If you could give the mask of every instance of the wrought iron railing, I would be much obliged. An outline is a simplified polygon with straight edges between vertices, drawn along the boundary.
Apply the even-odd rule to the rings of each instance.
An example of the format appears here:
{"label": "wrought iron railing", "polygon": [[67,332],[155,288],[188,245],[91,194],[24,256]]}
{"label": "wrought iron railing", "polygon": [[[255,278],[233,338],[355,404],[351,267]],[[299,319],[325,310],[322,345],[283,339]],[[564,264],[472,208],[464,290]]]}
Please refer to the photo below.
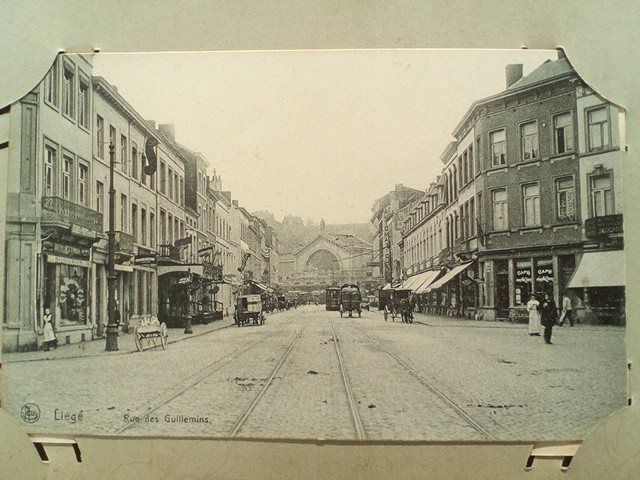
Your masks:
{"label": "wrought iron railing", "polygon": [[159,245],[159,251],[158,253],[159,257],[163,257],[172,260],[177,261],[181,261],[180,252],[180,248],[170,244]]}
{"label": "wrought iron railing", "polygon": [[89,229],[99,233],[103,233],[103,214],[84,206],[59,197],[43,197],[41,202],[42,208],[42,221],[53,221],[66,223]]}

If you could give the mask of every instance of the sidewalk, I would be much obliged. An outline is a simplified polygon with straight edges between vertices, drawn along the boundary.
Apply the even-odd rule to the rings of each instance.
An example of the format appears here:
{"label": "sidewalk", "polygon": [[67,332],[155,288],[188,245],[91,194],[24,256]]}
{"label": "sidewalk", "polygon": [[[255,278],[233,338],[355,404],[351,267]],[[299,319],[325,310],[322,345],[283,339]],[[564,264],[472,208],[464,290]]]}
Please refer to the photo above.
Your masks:
{"label": "sidewalk", "polygon": [[[493,328],[516,329],[528,329],[528,323],[513,323],[509,321],[497,321],[477,320],[414,312],[414,323],[434,327],[449,327],[472,328]],[[554,330],[559,328],[566,329],[595,330],[616,330],[626,328],[622,326],[586,324],[577,324],[572,327],[567,323],[563,326],[554,326]],[[382,317],[384,312],[372,309],[371,311],[377,313]],[[394,320],[401,323],[400,315]],[[392,321],[390,316],[388,321]]]}
{"label": "sidewalk", "polygon": [[[46,360],[114,355],[119,355],[137,352],[134,340],[133,333],[119,333],[118,340],[119,351],[109,352],[105,351],[105,337],[86,342],[71,344],[60,344],[58,348],[47,351],[38,351],[3,353],[1,357],[2,363],[11,363]],[[168,345],[193,338],[234,325],[233,317],[230,316],[206,325],[202,324],[192,325],[193,334],[184,334],[184,328],[168,328]]]}

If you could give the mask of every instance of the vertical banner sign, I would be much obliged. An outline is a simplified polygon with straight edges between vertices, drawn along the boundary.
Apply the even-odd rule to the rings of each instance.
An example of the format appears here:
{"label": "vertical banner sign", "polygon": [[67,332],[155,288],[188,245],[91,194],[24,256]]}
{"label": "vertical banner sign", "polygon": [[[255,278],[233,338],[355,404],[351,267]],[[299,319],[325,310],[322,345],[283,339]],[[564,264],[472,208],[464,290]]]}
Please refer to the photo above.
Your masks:
{"label": "vertical banner sign", "polygon": [[157,139],[153,137],[149,137],[145,144],[145,155],[147,160],[147,164],[144,168],[144,173],[148,175],[153,175],[157,168],[157,157],[156,153],[155,148],[158,144]]}

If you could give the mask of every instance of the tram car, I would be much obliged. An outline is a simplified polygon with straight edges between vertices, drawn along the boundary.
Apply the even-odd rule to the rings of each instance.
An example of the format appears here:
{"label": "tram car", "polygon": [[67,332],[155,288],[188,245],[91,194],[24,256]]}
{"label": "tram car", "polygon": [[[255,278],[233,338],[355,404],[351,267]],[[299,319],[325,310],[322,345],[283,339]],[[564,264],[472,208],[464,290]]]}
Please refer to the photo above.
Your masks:
{"label": "tram car", "polygon": [[341,291],[340,287],[328,287],[325,292],[325,307],[327,311],[340,311],[340,291]]}
{"label": "tram car", "polygon": [[354,284],[344,284],[340,290],[340,316],[342,317],[344,313],[348,312],[348,316],[351,318],[356,311],[361,318],[362,309],[361,305],[362,297],[358,286]]}

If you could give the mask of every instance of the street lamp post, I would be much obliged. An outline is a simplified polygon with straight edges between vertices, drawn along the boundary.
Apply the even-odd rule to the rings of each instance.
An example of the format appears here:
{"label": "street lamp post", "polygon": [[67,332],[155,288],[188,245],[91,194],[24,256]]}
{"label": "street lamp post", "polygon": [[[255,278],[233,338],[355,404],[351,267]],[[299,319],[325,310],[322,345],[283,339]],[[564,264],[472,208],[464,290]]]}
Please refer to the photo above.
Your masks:
{"label": "street lamp post", "polygon": [[115,145],[111,142],[109,146],[110,166],[109,203],[109,220],[108,243],[108,274],[107,278],[108,290],[108,324],[106,330],[106,351],[118,351],[118,326],[116,322],[116,304],[115,297],[116,285],[115,262],[115,197],[114,180],[115,158]]}

